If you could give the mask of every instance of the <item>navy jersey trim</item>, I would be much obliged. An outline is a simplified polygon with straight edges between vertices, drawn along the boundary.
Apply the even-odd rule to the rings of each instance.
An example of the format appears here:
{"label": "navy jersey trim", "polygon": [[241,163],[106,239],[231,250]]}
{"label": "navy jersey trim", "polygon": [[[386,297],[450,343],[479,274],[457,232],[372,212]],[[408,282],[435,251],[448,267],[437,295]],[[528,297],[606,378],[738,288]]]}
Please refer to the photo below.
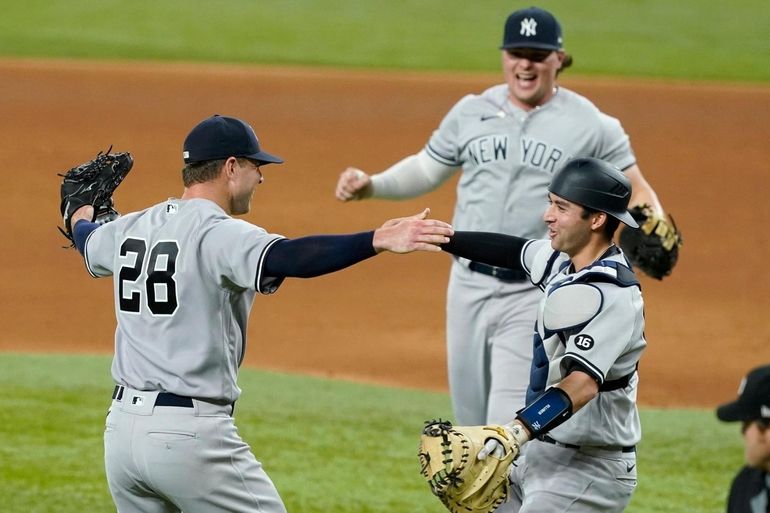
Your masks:
{"label": "navy jersey trim", "polygon": [[273,288],[270,290],[263,290],[261,286],[262,276],[263,272],[263,268],[266,256],[269,250],[273,245],[279,241],[284,239],[284,237],[277,237],[266,245],[261,254],[257,265],[257,269],[255,281],[255,290],[260,293],[266,295],[271,294],[275,291],[277,287]]}
{"label": "navy jersey trim", "polygon": [[[592,363],[586,359],[575,353],[568,353],[564,355],[561,364],[562,367],[574,365],[581,367],[580,370],[591,376],[600,384],[604,383],[605,379],[604,373]],[[574,364],[569,361],[574,359]]]}
{"label": "navy jersey trim", "polygon": [[428,143],[425,148],[429,156],[441,163],[447,165],[454,167],[457,167],[461,165],[453,156],[447,156],[443,155],[435,149]]}

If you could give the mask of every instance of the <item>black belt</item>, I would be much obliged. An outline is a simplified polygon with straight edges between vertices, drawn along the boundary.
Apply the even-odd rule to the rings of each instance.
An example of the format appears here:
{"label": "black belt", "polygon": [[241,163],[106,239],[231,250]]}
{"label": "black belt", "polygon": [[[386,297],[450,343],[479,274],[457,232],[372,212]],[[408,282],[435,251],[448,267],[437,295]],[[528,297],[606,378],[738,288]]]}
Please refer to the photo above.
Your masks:
{"label": "black belt", "polygon": [[502,281],[509,282],[518,282],[527,280],[528,276],[526,272],[522,270],[499,267],[493,266],[479,262],[471,261],[468,266],[470,270],[494,277]]}
{"label": "black belt", "polygon": [[[192,398],[178,395],[166,392],[161,392],[157,394],[154,406],[168,406],[190,408],[194,408]],[[112,399],[120,401],[123,395],[124,387],[120,385],[116,385],[112,395]]]}
{"label": "black belt", "polygon": [[[537,439],[544,442],[563,447],[576,450],[580,450],[582,446],[576,445],[559,442],[547,435],[540,435]],[[611,451],[615,450],[619,451],[623,453],[632,453],[637,451],[635,446],[596,447],[592,446],[586,446],[586,448],[591,448]]]}

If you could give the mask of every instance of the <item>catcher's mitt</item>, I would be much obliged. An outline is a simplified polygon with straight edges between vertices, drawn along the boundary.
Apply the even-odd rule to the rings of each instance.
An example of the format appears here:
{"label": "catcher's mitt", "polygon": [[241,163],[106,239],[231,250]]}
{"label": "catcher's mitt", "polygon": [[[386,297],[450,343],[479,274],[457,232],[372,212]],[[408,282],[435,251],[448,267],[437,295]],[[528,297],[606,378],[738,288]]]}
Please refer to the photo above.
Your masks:
{"label": "catcher's mitt", "polygon": [[110,153],[112,146],[105,153],[99,152],[93,160],[79,165],[62,174],[61,195],[60,211],[64,222],[64,229],[59,228],[63,235],[74,245],[71,222],[71,217],[74,212],[84,205],[93,205],[94,213],[92,220],[101,223],[108,222],[119,216],[113,205],[112,194],[131,169],[133,165],[133,159],[130,153]]}
{"label": "catcher's mitt", "polygon": [[[519,444],[503,426],[452,426],[451,422],[439,420],[427,421],[422,432],[418,456],[420,461],[422,474],[428,482],[432,491],[452,513],[490,513],[506,500],[510,487],[508,476],[511,464],[519,452]],[[504,451],[503,456],[498,458],[491,454],[481,461],[476,458],[489,438],[495,439],[502,447]]]}
{"label": "catcher's mitt", "polygon": [[649,276],[660,280],[665,276],[669,275],[677,261],[679,249],[682,245],[682,238],[672,218],[670,222],[654,213],[650,205],[645,204],[632,207],[629,211],[639,225],[639,230],[626,227],[622,230],[619,238],[620,246],[633,265],[640,269]]}

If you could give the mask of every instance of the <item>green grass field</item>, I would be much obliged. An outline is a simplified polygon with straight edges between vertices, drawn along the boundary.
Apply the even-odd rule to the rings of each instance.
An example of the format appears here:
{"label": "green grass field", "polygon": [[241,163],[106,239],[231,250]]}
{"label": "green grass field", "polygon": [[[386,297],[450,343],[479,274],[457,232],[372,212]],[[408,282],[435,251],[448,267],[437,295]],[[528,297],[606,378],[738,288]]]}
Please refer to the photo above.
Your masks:
{"label": "green grass field", "polygon": [[[135,0],[69,1],[32,0],[4,4],[0,25],[0,57],[199,61],[423,70],[498,71],[502,24],[509,11],[532,4],[485,0],[392,0],[386,3],[363,0]],[[419,475],[415,448],[423,419],[434,416],[450,417],[449,398],[444,394],[395,389],[247,370],[239,378],[244,394],[235,415],[241,432],[278,486],[290,511],[307,513],[444,512]],[[114,512],[102,467],[102,428],[112,386],[108,357],[0,354],[0,512]],[[545,0],[536,3],[554,11],[564,26],[567,50],[575,56],[575,74],[768,83],[770,79],[770,11],[765,0],[683,0],[675,3],[668,0]],[[736,426],[718,423],[712,411],[642,409],[644,436],[639,452],[639,482],[629,513],[722,512],[729,481],[742,462],[742,446]]]}
{"label": "green grass field", "polygon": [[[102,0],[96,3],[88,0],[32,0],[4,5],[0,24],[0,55],[11,56],[181,60],[358,67],[496,71],[499,67],[499,47],[505,17],[514,9],[532,4],[493,0],[391,0],[387,2],[360,0],[163,0]],[[770,11],[765,0],[738,0],[731,2],[712,0],[595,0],[579,2],[572,0],[543,0],[536,4],[553,10],[564,27],[566,48],[576,57],[574,72],[582,74],[663,77],[706,80],[767,82],[770,78]]]}
{"label": "green grass field", "polygon": [[[416,449],[422,422],[431,416],[451,418],[448,395],[373,386],[243,369],[240,380],[244,393],[236,408],[236,421],[242,436],[249,443],[282,494],[289,511],[309,513],[445,512],[419,474]],[[113,512],[102,465],[102,429],[113,384],[109,374],[110,359],[98,356],[0,354],[0,512]],[[711,411],[642,409],[644,439],[639,449],[639,485],[628,513],[722,512],[730,477],[742,462],[742,447],[736,426],[719,423]]]}

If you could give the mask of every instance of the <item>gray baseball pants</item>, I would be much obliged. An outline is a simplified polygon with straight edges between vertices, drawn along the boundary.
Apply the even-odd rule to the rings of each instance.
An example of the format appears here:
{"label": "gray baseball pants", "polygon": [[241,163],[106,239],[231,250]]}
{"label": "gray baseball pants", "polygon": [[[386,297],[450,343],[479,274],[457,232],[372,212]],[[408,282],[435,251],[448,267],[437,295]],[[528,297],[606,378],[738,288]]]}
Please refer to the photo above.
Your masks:
{"label": "gray baseball pants", "polygon": [[107,416],[104,436],[105,466],[110,491],[119,513],[194,513],[237,512],[286,513],[285,507],[275,487],[247,445],[239,436],[232,417],[232,405],[223,406],[192,399],[192,407],[156,406],[157,392],[143,392],[125,388],[120,399],[114,399]]}

